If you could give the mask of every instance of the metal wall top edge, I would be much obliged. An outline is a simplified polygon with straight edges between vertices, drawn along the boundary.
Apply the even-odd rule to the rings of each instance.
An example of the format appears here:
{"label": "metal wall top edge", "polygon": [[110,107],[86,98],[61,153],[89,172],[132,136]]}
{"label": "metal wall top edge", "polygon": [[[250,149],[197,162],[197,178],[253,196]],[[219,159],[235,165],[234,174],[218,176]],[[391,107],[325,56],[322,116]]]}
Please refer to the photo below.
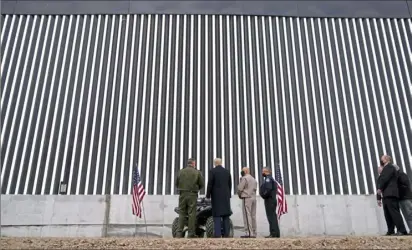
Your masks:
{"label": "metal wall top edge", "polygon": [[63,1],[59,0],[3,0],[1,3],[1,14],[116,14],[200,14],[211,15],[215,14],[236,15],[253,15],[276,16],[307,17],[355,18],[411,18],[411,0],[382,0],[368,1],[340,0],[320,1],[300,0],[280,1],[276,0],[256,1],[236,1],[222,0],[218,1],[198,0],[190,0],[170,1],[166,0],[160,1],[120,0],[116,1],[110,0],[67,0]]}

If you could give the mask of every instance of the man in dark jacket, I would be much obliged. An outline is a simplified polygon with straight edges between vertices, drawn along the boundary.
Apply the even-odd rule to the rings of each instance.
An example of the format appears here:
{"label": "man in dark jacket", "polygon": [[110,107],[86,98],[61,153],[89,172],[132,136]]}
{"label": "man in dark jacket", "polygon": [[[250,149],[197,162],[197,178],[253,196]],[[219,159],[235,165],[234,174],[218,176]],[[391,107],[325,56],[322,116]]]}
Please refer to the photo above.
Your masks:
{"label": "man in dark jacket", "polygon": [[177,233],[177,237],[183,237],[182,233],[185,223],[187,217],[188,219],[188,237],[190,238],[195,237],[196,215],[196,209],[197,203],[198,193],[204,186],[204,181],[203,177],[200,172],[195,168],[196,164],[195,160],[191,158],[188,161],[188,166],[180,170],[177,177],[176,182],[176,186],[179,192],[179,221]]}
{"label": "man in dark jacket", "polygon": [[411,232],[408,233],[412,235],[412,192],[410,179],[406,173],[399,169],[399,167],[395,165],[395,169],[396,167],[398,171],[398,176],[399,198],[399,202],[400,208],[410,231]]}
{"label": "man in dark jacket", "polygon": [[381,165],[383,168],[377,182],[377,194],[383,196],[383,204],[384,214],[388,229],[387,235],[391,235],[395,234],[394,229],[396,225],[398,235],[403,235],[407,234],[400,211],[399,204],[398,174],[394,166],[390,164],[391,160],[390,156],[385,155],[381,157]]}
{"label": "man in dark jacket", "polygon": [[230,202],[232,186],[232,180],[230,172],[224,168],[223,168],[221,159],[217,158],[214,162],[214,167],[209,173],[208,184],[207,189],[206,198],[211,198],[212,208],[212,212],[214,223],[214,236],[218,238],[222,237],[222,226],[223,228],[223,237],[229,237],[230,231],[230,215],[232,214]]}
{"label": "man in dark jacket", "polygon": [[270,235],[265,238],[280,238],[280,232],[277,218],[276,215],[277,198],[276,200],[277,187],[276,183],[271,174],[271,170],[268,168],[264,168],[262,171],[262,175],[264,179],[259,191],[260,192],[260,196],[264,199],[264,203],[268,222],[269,223]]}

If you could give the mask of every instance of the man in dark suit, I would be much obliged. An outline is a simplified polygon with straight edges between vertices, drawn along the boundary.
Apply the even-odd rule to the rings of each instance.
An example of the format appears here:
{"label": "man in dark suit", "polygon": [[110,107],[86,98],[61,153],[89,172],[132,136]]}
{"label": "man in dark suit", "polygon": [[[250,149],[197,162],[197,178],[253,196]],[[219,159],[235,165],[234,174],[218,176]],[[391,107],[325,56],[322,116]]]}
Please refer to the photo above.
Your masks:
{"label": "man in dark suit", "polygon": [[268,222],[269,222],[270,235],[264,238],[280,238],[280,231],[276,214],[277,198],[276,200],[277,190],[277,185],[272,175],[270,168],[265,167],[262,171],[262,175],[264,179],[259,191],[261,196],[264,200],[264,204]]}
{"label": "man in dark suit", "polygon": [[395,167],[391,163],[391,157],[387,155],[381,156],[381,165],[383,168],[377,182],[377,194],[382,196],[383,204],[384,214],[388,229],[387,235],[395,235],[395,225],[397,229],[397,235],[403,235],[407,234],[405,226],[400,212],[399,201],[398,177],[398,173]]}
{"label": "man in dark suit", "polygon": [[218,238],[222,237],[222,226],[223,228],[223,237],[229,237],[230,231],[230,222],[229,218],[232,213],[231,208],[230,202],[232,185],[232,181],[230,172],[224,168],[223,168],[221,159],[218,158],[214,160],[214,167],[209,173],[208,183],[207,190],[206,198],[211,198],[212,208],[212,212],[214,223],[214,236]]}
{"label": "man in dark suit", "polygon": [[399,166],[395,165],[394,165],[398,172],[398,176],[399,200],[400,209],[410,230],[409,234],[412,235],[412,192],[411,183],[409,178],[407,174],[401,170],[400,170]]}

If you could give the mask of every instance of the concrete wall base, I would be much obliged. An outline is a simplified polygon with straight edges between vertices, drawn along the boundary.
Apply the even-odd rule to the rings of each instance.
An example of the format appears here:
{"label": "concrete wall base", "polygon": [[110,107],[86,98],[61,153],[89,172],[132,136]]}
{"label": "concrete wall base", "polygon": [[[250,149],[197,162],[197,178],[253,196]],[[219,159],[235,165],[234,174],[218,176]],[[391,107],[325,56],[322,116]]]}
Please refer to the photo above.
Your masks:
{"label": "concrete wall base", "polygon": [[[1,236],[18,237],[107,237],[138,237],[146,235],[145,220],[137,218],[131,214],[131,196],[125,195],[101,196],[81,196],[48,195],[42,196],[20,195],[1,195]],[[287,196],[289,212],[281,217],[280,226],[282,236],[291,236],[354,235],[361,236],[385,234],[386,228],[382,209],[377,206],[375,196],[337,196]],[[178,203],[178,196],[145,196],[144,205],[148,237],[171,237],[171,224],[177,215],[174,210]],[[233,215],[231,217],[235,227],[235,236],[243,235],[243,224],[241,202],[237,197],[232,197],[232,204]],[[258,236],[268,235],[268,225],[262,200],[258,198],[257,213]]]}

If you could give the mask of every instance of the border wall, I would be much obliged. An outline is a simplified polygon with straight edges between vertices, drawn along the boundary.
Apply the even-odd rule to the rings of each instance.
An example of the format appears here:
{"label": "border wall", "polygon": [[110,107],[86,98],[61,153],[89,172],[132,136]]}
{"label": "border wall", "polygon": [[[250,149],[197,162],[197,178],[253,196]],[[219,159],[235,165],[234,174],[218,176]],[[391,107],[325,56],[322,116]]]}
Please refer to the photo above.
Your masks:
{"label": "border wall", "polygon": [[[43,195],[39,196],[11,195],[1,195],[1,236],[18,237],[101,237],[138,237],[145,236],[146,230],[144,219],[135,218],[131,212],[131,196],[125,195],[87,196],[73,196]],[[289,212],[281,217],[280,225],[282,237],[289,236],[323,236],[351,235],[362,236],[385,234],[386,226],[383,215],[383,210],[377,206],[375,196],[338,196],[287,196]],[[178,203],[178,196],[146,196],[144,200],[144,208],[146,218],[148,237],[171,237],[171,225],[173,220],[177,215],[174,210]],[[233,215],[231,217],[235,227],[235,237],[243,235],[243,224],[241,202],[237,197],[232,197],[232,204]],[[258,236],[264,236],[268,234],[268,225],[262,200],[258,198],[257,213]]]}

